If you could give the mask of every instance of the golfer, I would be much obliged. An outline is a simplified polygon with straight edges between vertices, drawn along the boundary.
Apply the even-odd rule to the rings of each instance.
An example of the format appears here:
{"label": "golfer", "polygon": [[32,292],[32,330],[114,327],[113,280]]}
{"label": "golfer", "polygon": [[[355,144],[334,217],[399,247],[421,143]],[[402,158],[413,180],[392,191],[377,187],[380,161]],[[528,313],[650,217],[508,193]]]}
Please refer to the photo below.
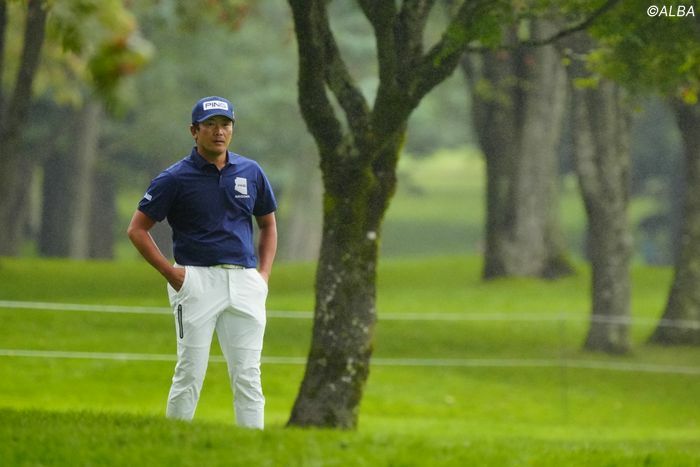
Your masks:
{"label": "golfer", "polygon": [[[241,426],[260,429],[264,427],[264,399],[261,386],[260,363],[266,319],[265,305],[268,289],[267,285],[276,251],[277,237],[275,215],[276,201],[270,184],[257,162],[229,151],[235,123],[234,109],[227,99],[220,97],[207,97],[198,101],[193,108],[190,129],[195,145],[190,154],[164,171],[153,180],[141,200],[128,228],[128,236],[138,251],[167,281],[169,300],[174,312],[177,346],[177,361],[167,402],[166,417],[187,420],[193,419],[206,372],[212,338],[215,330],[227,364],[234,403],[236,422]],[[160,251],[149,233],[150,228],[166,217],[172,229],[175,264],[171,264]],[[257,256],[255,251],[252,220],[254,216],[259,229]]]}

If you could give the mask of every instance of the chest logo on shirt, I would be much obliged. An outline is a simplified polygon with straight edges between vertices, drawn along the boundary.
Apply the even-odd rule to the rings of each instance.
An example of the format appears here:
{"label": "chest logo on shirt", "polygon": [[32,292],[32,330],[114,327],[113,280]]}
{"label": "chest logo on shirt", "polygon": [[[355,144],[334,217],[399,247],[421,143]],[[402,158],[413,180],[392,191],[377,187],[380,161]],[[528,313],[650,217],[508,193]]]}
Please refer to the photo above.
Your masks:
{"label": "chest logo on shirt", "polygon": [[247,198],[251,197],[248,194],[247,179],[242,177],[236,177],[234,181],[234,189],[238,194],[234,197],[239,198]]}

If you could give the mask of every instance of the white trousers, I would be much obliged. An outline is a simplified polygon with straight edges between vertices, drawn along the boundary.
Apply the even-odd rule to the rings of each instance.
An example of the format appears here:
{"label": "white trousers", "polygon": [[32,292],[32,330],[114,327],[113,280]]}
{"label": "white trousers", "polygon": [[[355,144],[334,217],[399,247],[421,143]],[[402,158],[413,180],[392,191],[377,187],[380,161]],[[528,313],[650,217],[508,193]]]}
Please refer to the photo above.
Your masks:
{"label": "white trousers", "polygon": [[207,369],[212,338],[215,330],[228,367],[228,371],[233,397],[236,422],[240,426],[260,429],[264,428],[264,407],[265,401],[262,391],[260,372],[260,361],[266,320],[265,303],[268,289],[267,284],[256,269],[226,269],[219,267],[205,267],[185,266],[186,273],[183,285],[177,292],[168,284],[169,299],[174,311],[177,343],[177,361],[167,402],[166,417],[191,421],[194,415]]}

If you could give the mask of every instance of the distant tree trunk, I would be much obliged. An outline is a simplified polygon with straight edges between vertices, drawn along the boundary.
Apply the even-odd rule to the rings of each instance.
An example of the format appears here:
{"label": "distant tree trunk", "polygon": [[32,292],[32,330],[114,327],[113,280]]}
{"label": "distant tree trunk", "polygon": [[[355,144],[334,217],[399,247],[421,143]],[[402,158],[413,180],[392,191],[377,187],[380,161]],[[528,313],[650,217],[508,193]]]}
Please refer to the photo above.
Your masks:
{"label": "distant tree trunk", "polygon": [[[506,276],[530,276],[552,278],[573,273],[573,268],[566,257],[565,247],[559,226],[558,207],[558,153],[567,91],[566,74],[558,54],[552,45],[538,48],[520,46],[510,51],[496,51],[475,55],[465,55],[461,66],[467,76],[473,104],[473,117],[479,142],[486,159],[487,177],[487,202],[486,231],[483,277],[487,279]],[[554,28],[542,21],[535,21],[532,27],[533,40],[550,35]],[[514,32],[510,35],[515,42]]]}
{"label": "distant tree trunk", "polygon": [[[575,60],[571,66],[570,80],[573,97],[574,154],[576,169],[587,213],[589,232],[589,248],[592,270],[592,311],[591,322],[585,344],[585,349],[615,353],[623,353],[629,351],[630,289],[629,267],[631,256],[632,240],[628,224],[628,211],[630,184],[630,111],[621,88],[612,82],[601,80],[595,88],[579,88],[574,83],[574,79],[588,76],[583,63]],[[579,53],[589,51],[591,46],[586,38],[577,43]]]}
{"label": "distant tree trunk", "polygon": [[322,204],[323,190],[317,158],[302,155],[295,161],[293,169],[293,180],[290,187],[282,197],[282,202],[291,212],[279,227],[281,234],[281,243],[278,254],[281,259],[300,261],[309,261],[318,259],[321,241],[322,223]]}
{"label": "distant tree trunk", "polygon": [[106,164],[102,165],[98,164],[94,172],[94,183],[92,187],[89,236],[89,258],[114,259],[115,230],[117,218],[116,201],[116,182],[110,167]]}
{"label": "distant tree trunk", "polygon": [[89,239],[91,208],[94,179],[94,168],[98,157],[99,147],[100,124],[102,113],[101,105],[96,101],[88,99],[80,112],[78,130],[74,157],[76,158],[75,169],[72,179],[72,190],[75,195],[73,202],[72,224],[70,231],[70,258],[84,259],[89,257],[90,250]]}
{"label": "distant tree trunk", "polygon": [[72,166],[73,158],[69,151],[59,145],[54,145],[43,162],[42,197],[42,220],[39,235],[38,248],[40,256],[55,257],[68,257],[70,250],[70,236],[72,212],[70,208],[71,192]]}
{"label": "distant tree trunk", "polygon": [[[59,131],[65,132],[67,130],[77,135],[68,142],[54,144],[51,155],[44,161],[42,229],[39,238],[39,253],[44,256],[83,258],[89,257],[89,237],[91,204],[93,199],[94,169],[98,152],[99,125],[101,112],[101,105],[90,100],[83,108],[76,112],[65,111],[64,123]],[[54,140],[60,141],[58,134]]]}
{"label": "distant tree trunk", "polygon": [[[0,255],[17,255],[21,242],[23,224],[17,219],[24,219],[23,214],[26,210],[26,204],[31,177],[34,170],[34,158],[22,153],[22,138],[30,104],[32,86],[38,65],[41,48],[44,41],[46,11],[41,0],[28,0],[27,15],[23,46],[18,73],[14,85],[14,90],[9,100],[4,97],[2,86],[0,86],[0,103],[4,105],[0,109]],[[4,2],[0,14],[0,35],[4,44],[7,17]],[[0,52],[0,63],[5,64],[4,47]]]}
{"label": "distant tree trunk", "polygon": [[662,318],[651,337],[649,342],[666,345],[700,345],[700,106],[696,104],[691,106],[677,101],[675,105],[676,118],[681,132],[684,147],[686,187],[684,198],[684,211],[680,242],[680,253],[677,258],[674,279]]}
{"label": "distant tree trunk", "polygon": [[[409,116],[426,94],[454,71],[467,44],[483,32],[484,20],[504,5],[490,0],[465,0],[451,20],[441,40],[427,52],[423,51],[423,33],[433,2],[375,2],[364,0],[358,2],[373,28],[376,38],[379,69],[379,82],[373,108],[369,107],[362,93],[354,82],[341,56],[330,27],[325,0],[288,0],[293,13],[299,55],[299,102],[304,119],[319,149],[325,191],[323,201],[324,218],[320,256],[316,273],[316,300],[312,340],[305,374],[288,425],[345,428],[356,428],[362,393],[368,376],[376,316],[375,302],[376,272],[381,223],[396,186],[396,167]],[[338,119],[328,91],[332,92],[345,116],[346,126]]]}

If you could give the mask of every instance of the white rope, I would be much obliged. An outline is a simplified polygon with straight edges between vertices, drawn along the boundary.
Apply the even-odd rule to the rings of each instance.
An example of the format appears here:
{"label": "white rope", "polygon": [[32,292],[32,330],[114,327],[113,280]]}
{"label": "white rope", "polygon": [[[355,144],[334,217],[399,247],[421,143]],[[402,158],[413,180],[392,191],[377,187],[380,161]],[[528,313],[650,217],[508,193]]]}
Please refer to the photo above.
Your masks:
{"label": "white rope", "polygon": [[[540,359],[429,359],[407,358],[373,358],[370,363],[375,366],[392,367],[441,367],[464,368],[555,368],[562,367],[576,369],[587,369],[645,373],[691,375],[700,375],[700,367],[676,366],[670,366],[646,363],[630,363],[588,360]],[[157,361],[172,362],[176,361],[176,356],[167,354],[125,353],[92,352],[45,350],[10,349],[0,349],[0,357],[50,358],[57,359],[79,359],[125,361]],[[307,363],[307,358],[299,357],[262,356],[262,364],[293,365],[303,365]],[[225,361],[221,355],[210,356],[210,361],[220,363]]]}
{"label": "white rope", "polygon": [[[700,329],[700,321],[655,319],[649,318],[615,317],[593,316],[564,313],[448,313],[432,312],[418,313],[412,312],[402,313],[381,313],[378,318],[379,321],[486,321],[535,322],[555,322],[568,321],[599,322],[623,325],[642,324],[681,328],[696,330]],[[13,309],[31,309],[47,311],[75,311],[104,313],[149,314],[165,315],[173,313],[171,309],[166,307],[154,307],[111,305],[82,304],[47,302],[15,301],[0,300],[0,308]],[[313,313],[308,311],[281,311],[267,310],[268,318],[295,319],[313,319]]]}

